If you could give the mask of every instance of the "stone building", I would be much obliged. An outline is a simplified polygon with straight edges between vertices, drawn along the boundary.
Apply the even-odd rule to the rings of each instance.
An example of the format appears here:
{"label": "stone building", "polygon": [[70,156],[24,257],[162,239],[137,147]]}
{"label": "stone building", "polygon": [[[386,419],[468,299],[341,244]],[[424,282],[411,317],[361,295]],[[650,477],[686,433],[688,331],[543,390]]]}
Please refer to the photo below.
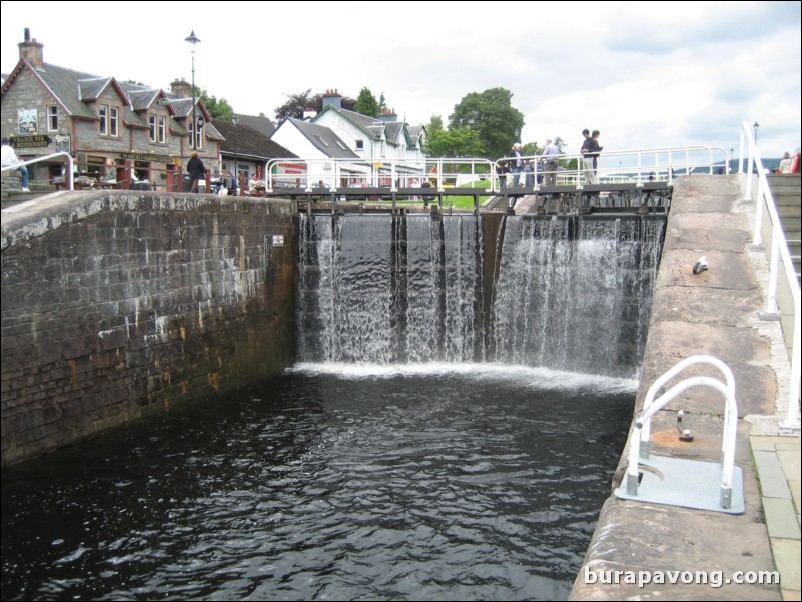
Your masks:
{"label": "stone building", "polygon": [[[220,169],[221,145],[225,139],[214,126],[201,98],[195,98],[196,135],[193,149],[193,104],[191,85],[182,79],[172,83],[170,91],[119,80],[112,76],[98,76],[44,62],[44,45],[31,38],[26,28],[24,41],[19,44],[19,61],[2,86],[2,136],[9,138],[20,160],[29,160],[63,151],[73,155],[77,188],[83,185],[164,190],[181,190],[186,163],[195,148],[211,174]],[[32,185],[57,184],[64,178],[65,159],[56,158],[29,166]]]}

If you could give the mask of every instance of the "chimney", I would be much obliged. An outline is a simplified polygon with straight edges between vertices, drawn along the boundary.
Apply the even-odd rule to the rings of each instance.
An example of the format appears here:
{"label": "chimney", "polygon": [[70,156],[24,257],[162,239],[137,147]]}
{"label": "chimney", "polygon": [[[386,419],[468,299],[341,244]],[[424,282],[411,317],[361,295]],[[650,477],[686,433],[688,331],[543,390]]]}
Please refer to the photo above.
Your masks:
{"label": "chimney", "polygon": [[308,121],[315,117],[317,113],[314,107],[308,107],[304,110],[303,115],[303,119],[304,121]]}
{"label": "chimney", "polygon": [[30,28],[24,28],[24,41],[18,44],[19,50],[19,56],[20,60],[25,59],[35,67],[41,67],[44,65],[43,56],[43,44],[37,42],[35,38],[33,39],[30,38]]}
{"label": "chimney", "polygon": [[185,81],[185,77],[180,79],[177,79],[170,84],[171,95],[172,94],[180,98],[186,98],[190,96],[191,88],[190,84]]}
{"label": "chimney", "polygon": [[385,108],[380,111],[379,120],[385,122],[397,122],[397,115],[394,109],[389,109]]}
{"label": "chimney", "polygon": [[337,109],[342,109],[342,97],[338,93],[337,89],[332,89],[330,90],[326,90],[322,98],[322,108],[324,109],[328,106],[332,106]]}

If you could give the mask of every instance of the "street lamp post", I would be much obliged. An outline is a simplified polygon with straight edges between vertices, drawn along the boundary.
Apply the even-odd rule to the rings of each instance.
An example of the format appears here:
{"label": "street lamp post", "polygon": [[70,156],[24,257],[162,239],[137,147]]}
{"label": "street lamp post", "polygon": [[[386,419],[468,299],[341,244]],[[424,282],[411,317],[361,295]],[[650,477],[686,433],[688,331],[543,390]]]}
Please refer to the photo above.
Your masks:
{"label": "street lamp post", "polygon": [[192,101],[193,99],[192,108],[192,141],[191,148],[196,151],[197,148],[197,131],[196,106],[196,93],[194,75],[195,75],[194,64],[195,45],[201,41],[194,33],[194,28],[190,35],[184,40],[192,44],[192,49],[191,53],[192,57]]}
{"label": "street lamp post", "polygon": [[238,143],[237,138],[236,127],[239,121],[238,115],[234,114],[232,117],[232,123],[234,127],[233,137],[235,154],[234,169],[235,195],[238,196],[240,195],[240,190],[241,186],[239,181],[238,160]]}
{"label": "street lamp post", "polygon": [[756,146],[757,144],[758,132],[759,124],[760,123],[756,122],[753,124],[754,134],[754,140]]}

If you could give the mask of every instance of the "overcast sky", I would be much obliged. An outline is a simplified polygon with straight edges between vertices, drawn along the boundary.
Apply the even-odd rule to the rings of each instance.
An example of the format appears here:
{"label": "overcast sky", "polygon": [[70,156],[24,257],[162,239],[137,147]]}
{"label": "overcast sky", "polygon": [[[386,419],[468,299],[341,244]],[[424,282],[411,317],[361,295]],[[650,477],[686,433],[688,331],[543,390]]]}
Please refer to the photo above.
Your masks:
{"label": "overcast sky", "polygon": [[289,94],[337,88],[341,94],[355,98],[365,85],[410,123],[427,123],[432,115],[441,115],[445,121],[466,94],[501,86],[513,92],[512,104],[526,116],[522,142],[544,143],[546,138],[560,136],[568,143],[566,152],[578,152],[583,128],[600,129],[605,151],[692,145],[718,146],[738,150],[740,124],[759,122],[758,140],[764,157],[775,157],[800,147],[801,2],[561,2],[493,3],[382,2],[366,3],[253,2],[200,3],[156,2],[3,2],[2,7],[2,71],[7,74],[16,65],[25,27],[44,47],[44,61],[64,67],[165,88],[178,76],[191,80],[191,45],[184,41],[192,29],[200,40],[195,53],[195,84],[219,98],[226,98],[237,113],[273,115]]}

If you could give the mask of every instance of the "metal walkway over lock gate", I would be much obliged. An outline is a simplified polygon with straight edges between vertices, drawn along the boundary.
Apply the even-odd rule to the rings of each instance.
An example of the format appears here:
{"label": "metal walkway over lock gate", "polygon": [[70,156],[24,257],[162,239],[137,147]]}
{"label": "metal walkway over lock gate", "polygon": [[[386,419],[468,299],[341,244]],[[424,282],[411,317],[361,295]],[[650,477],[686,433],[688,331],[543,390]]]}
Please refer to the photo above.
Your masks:
{"label": "metal walkway over lock gate", "polygon": [[688,147],[606,152],[595,170],[583,170],[579,154],[548,157],[559,162],[556,170],[546,170],[543,155],[521,156],[524,166],[519,173],[505,173],[509,156],[495,161],[479,158],[373,159],[319,159],[313,160],[273,159],[266,163],[264,186],[254,191],[257,196],[291,198],[300,202],[328,202],[333,212],[338,203],[389,203],[394,211],[398,205],[417,204],[442,206],[455,197],[472,197],[475,212],[492,198],[496,210],[511,210],[518,198],[534,195],[542,202],[541,212],[545,212],[546,200],[559,200],[561,212],[588,212],[595,209],[649,212],[667,208],[670,202],[670,191],[677,176],[693,173],[728,173],[731,158],[724,148]]}

